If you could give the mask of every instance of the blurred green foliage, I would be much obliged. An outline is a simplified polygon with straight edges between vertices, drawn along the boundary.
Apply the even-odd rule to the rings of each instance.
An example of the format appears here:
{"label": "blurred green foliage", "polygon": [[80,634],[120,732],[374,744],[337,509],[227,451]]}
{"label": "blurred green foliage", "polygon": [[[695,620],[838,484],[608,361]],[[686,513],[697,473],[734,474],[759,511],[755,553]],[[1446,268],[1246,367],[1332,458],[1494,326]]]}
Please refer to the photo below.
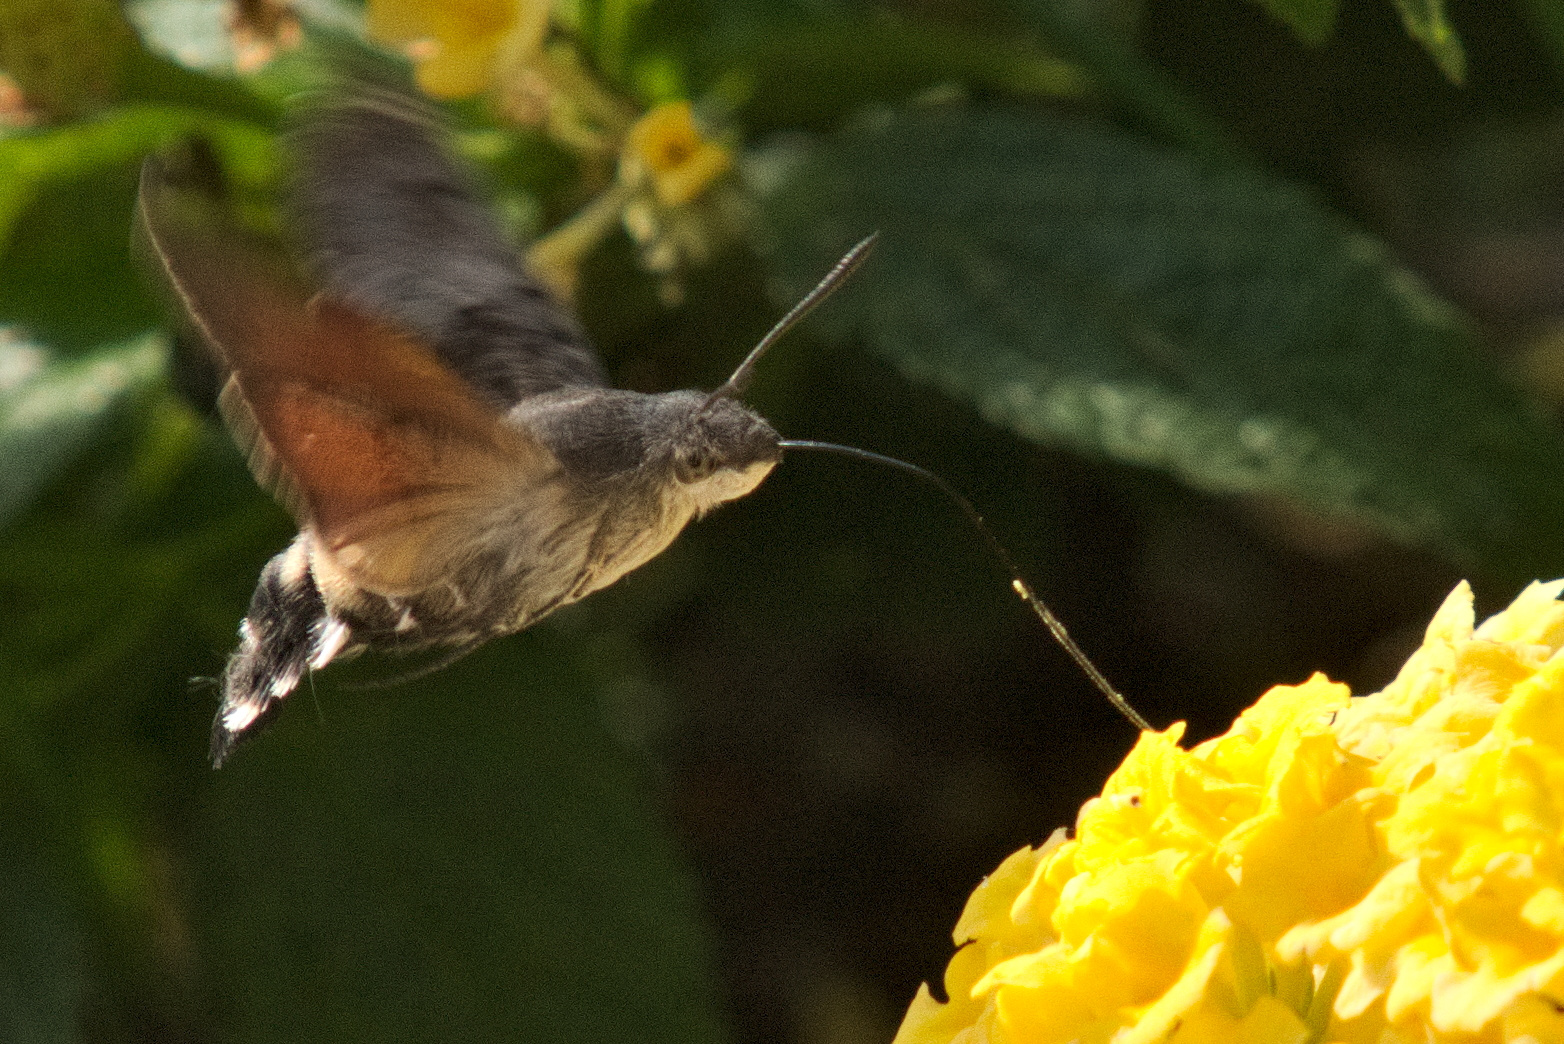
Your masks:
{"label": "blurred green foliage", "polygon": [[[1037,708],[1038,637],[939,505],[882,478],[790,463],[756,498],[713,519],[621,587],[429,679],[384,692],[351,687],[400,669],[382,660],[329,671],[293,699],[284,720],[214,779],[201,756],[218,673],[260,565],[289,538],[288,518],[258,492],[220,427],[182,394],[181,355],[129,249],[136,171],[146,154],[206,145],[248,222],[276,230],[285,107],[338,54],[367,51],[354,4],[300,2],[306,44],[237,75],[221,3],[153,0],[127,5],[136,33],[107,0],[0,1],[0,66],[25,98],[0,105],[0,651],[0,1041],[881,1040],[919,977],[938,973],[952,900],[1000,855],[1058,825],[1130,740],[1079,695]],[[851,242],[879,228],[879,255],[794,341],[768,358],[753,398],[786,434],[854,439],[946,470],[984,506],[1023,559],[1077,582],[1061,609],[1137,597],[1158,619],[1085,625],[1152,718],[1227,713],[1265,682],[1318,663],[1310,645],[1264,660],[1300,615],[1353,634],[1347,672],[1460,567],[1505,596],[1527,578],[1564,574],[1564,435],[1542,399],[1557,395],[1564,259],[1547,252],[1556,187],[1508,162],[1505,199],[1480,200],[1492,156],[1532,155],[1556,125],[1564,30],[1554,4],[1521,0],[1463,43],[1441,2],[1313,0],[918,4],[749,0],[578,0],[565,15],[583,67],[629,104],[692,97],[725,121],[740,156],[744,239],[682,277],[687,303],[669,313],[622,235],[584,259],[580,308],[619,383],[647,390],[717,383],[763,328]],[[512,225],[548,229],[599,190],[602,173],[479,99],[451,109]],[[1284,529],[1262,567],[1241,548],[1158,604],[1156,583],[1104,583],[1067,561],[1158,563],[1192,542],[1217,494],[1261,520],[1221,531],[1231,545]],[[1274,562],[1323,542],[1329,563],[1360,553],[1353,597],[1315,596]],[[1261,78],[1234,58],[1258,42],[1287,58]],[[1363,126],[1417,127],[1416,140],[1375,141]],[[1037,738],[1054,729],[1077,736],[1068,757]],[[849,869],[824,878],[802,852]]]}
{"label": "blurred green foliage", "polygon": [[912,376],[974,402],[988,419],[1024,437],[1170,471],[1188,483],[1218,492],[1278,494],[1333,516],[1360,518],[1395,537],[1435,545],[1466,566],[1517,579],[1564,570],[1556,520],[1564,516],[1564,446],[1557,429],[1481,358],[1474,328],[1366,235],[1352,231],[1301,190],[1248,168],[1150,145],[1084,120],[1052,120],[1012,110],[918,112],[850,127],[813,152],[787,188],[770,201],[780,274],[798,289],[862,227],[880,228],[886,240],[876,279],[833,311]]}

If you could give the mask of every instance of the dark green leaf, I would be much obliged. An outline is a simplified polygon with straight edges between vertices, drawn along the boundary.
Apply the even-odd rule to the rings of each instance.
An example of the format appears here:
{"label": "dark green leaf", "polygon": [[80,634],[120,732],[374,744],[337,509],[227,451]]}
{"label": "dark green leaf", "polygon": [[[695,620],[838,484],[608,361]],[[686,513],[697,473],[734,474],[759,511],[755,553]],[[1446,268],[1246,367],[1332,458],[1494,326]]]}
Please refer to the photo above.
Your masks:
{"label": "dark green leaf", "polygon": [[1519,8],[1532,24],[1535,36],[1550,62],[1556,78],[1564,77],[1564,7],[1555,0],[1520,0]]}
{"label": "dark green leaf", "polygon": [[1307,43],[1317,45],[1330,38],[1340,6],[1340,0],[1255,0],[1274,16],[1288,25],[1300,39]]}
{"label": "dark green leaf", "polygon": [[751,125],[781,126],[838,119],[841,113],[871,102],[892,102],[941,85],[957,84],[1020,96],[1079,94],[1087,87],[1082,73],[1023,37],[984,35],[949,26],[883,17],[801,19],[762,35],[750,34],[712,41],[702,60],[711,69],[745,78],[750,95],[744,114]]}
{"label": "dark green leaf", "polygon": [[[28,409],[52,422],[17,438],[17,449],[34,451],[56,469],[30,493],[31,506],[0,532],[0,658],[7,684],[0,693],[0,737],[56,750],[59,740],[31,733],[22,724],[58,707],[66,719],[82,710],[78,701],[98,692],[115,713],[128,713],[135,692],[155,661],[166,656],[176,661],[177,689],[189,678],[191,649],[214,656],[227,644],[266,548],[283,541],[282,512],[265,504],[225,434],[201,423],[155,381],[120,407],[84,420],[54,408],[78,391],[87,401],[105,393],[101,386],[63,381],[29,403]],[[71,726],[72,740],[94,728],[112,731],[111,716],[102,705]],[[61,365],[67,373],[93,373],[97,359]],[[65,454],[49,443],[55,437],[75,447]],[[153,346],[152,369],[161,370],[162,350]],[[27,453],[17,470],[39,466]],[[72,426],[79,421],[91,429],[86,434]]]}
{"label": "dark green leaf", "polygon": [[1346,228],[1304,192],[1244,168],[1201,162],[1105,128],[1019,113],[947,110],[908,115],[852,129],[818,151],[767,205],[789,294],[813,281],[844,246],[877,227],[884,243],[866,271],[824,314],[849,319],[910,376],[937,384],[1022,435],[1165,470],[1207,490],[1280,494],[1330,512],[1371,520],[1397,537],[1436,544],[1464,561],[1515,576],[1554,575],[1564,567],[1564,440],[1480,358],[1468,327],[1369,238]]}
{"label": "dark green leaf", "polygon": [[127,58],[123,75],[122,97],[126,103],[167,106],[187,106],[215,116],[220,115],[266,127],[275,127],[280,121],[280,109],[267,98],[259,96],[247,87],[251,82],[199,72],[142,49],[136,49]]}
{"label": "dark green leaf", "polygon": [[14,133],[0,137],[0,243],[8,240],[17,219],[29,207],[39,187],[53,181],[82,177],[138,159],[159,144],[178,136],[199,118],[191,115],[153,108],[129,108],[90,121],[36,132]]}
{"label": "dark green leaf", "polygon": [[1447,18],[1444,0],[1393,0],[1408,33],[1427,50],[1446,77],[1454,83],[1463,83],[1465,74],[1465,56],[1461,42]]}
{"label": "dark green leaf", "polygon": [[[686,870],[647,801],[632,762],[602,732],[591,687],[571,664],[571,647],[548,633],[534,632],[497,643],[419,685],[369,692],[320,691],[295,694],[280,725],[246,747],[215,777],[196,839],[200,931],[207,941],[233,1039],[337,1042],[350,1039],[396,1041],[707,1042],[718,1040],[702,926]],[[381,675],[399,668],[383,658],[372,665]]]}
{"label": "dark green leaf", "polygon": [[0,341],[0,526],[13,517],[97,432],[104,417],[128,393],[152,380],[163,370],[163,345],[156,338],[144,337],[127,343],[105,347],[78,358],[51,362],[43,350],[25,343]]}
{"label": "dark green leaf", "polygon": [[8,958],[0,962],[0,1039],[31,1044],[66,1044],[78,1040],[80,1011],[86,990],[81,934],[74,919],[51,884],[34,867],[28,853],[0,843],[0,953]]}
{"label": "dark green leaf", "polygon": [[1091,80],[1097,92],[1144,127],[1169,141],[1212,157],[1233,157],[1241,152],[1228,133],[1179,83],[1145,58],[1121,29],[1089,18],[1080,6],[1052,0],[1015,0],[1016,7],[1034,24],[1048,46],[1062,58],[1076,66]]}
{"label": "dark green leaf", "polygon": [[145,291],[131,256],[131,223],[140,159],[155,149],[197,132],[209,138],[229,165],[250,178],[271,154],[263,136],[252,127],[178,108],[136,107],[119,110],[85,123],[0,138],[0,323],[19,323],[54,348],[77,348],[125,337],[154,324],[162,314]]}

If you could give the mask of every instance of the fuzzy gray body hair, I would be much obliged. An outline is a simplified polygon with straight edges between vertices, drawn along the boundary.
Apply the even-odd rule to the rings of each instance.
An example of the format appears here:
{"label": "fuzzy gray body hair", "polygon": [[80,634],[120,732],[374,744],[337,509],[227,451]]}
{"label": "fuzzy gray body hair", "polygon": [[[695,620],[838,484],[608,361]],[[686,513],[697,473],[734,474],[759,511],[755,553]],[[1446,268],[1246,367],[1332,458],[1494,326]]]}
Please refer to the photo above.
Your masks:
{"label": "fuzzy gray body hair", "polygon": [[460,652],[521,629],[619,579],[661,552],[691,520],[754,489],[780,460],[779,435],[729,389],[645,394],[611,388],[579,323],[532,274],[451,152],[437,116],[396,88],[359,84],[301,105],[294,121],[289,209],[309,276],[303,281],[217,212],[219,201],[183,187],[154,159],[143,168],[137,230],[173,301],[225,374],[221,405],[258,481],[278,495],[300,524],[297,538],[264,567],[225,671],[210,742],[214,766],[274,714],[308,672],[369,648],[397,651],[444,647]]}
{"label": "fuzzy gray body hair", "polygon": [[602,589],[661,553],[689,523],[721,503],[746,495],[762,482],[780,460],[779,436],[765,420],[739,403],[687,391],[650,395],[604,388],[567,388],[526,399],[508,412],[503,423],[521,426],[550,450],[553,460],[547,475],[518,476],[518,497],[498,499],[480,522],[447,532],[455,568],[439,582],[415,592],[381,593],[357,585],[329,547],[308,526],[266,567],[224,676],[223,699],[212,731],[211,758],[219,767],[241,739],[274,715],[305,673],[370,648],[405,652],[444,646],[464,651],[532,625],[552,612]]}

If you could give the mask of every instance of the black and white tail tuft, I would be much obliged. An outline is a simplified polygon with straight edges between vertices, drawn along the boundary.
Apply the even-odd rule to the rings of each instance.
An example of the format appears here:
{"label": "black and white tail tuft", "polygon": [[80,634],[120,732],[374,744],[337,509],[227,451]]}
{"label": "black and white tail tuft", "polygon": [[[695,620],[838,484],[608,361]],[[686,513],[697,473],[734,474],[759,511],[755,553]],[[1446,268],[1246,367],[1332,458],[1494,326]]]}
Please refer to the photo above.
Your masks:
{"label": "black and white tail tuft", "polygon": [[274,557],[263,570],[246,618],[240,625],[240,644],[229,660],[222,679],[221,703],[212,728],[210,755],[214,768],[220,767],[238,743],[275,715],[284,699],[295,689],[307,670],[323,667],[348,645],[351,634],[348,624],[329,615],[309,569],[307,535],[301,534],[288,549]]}

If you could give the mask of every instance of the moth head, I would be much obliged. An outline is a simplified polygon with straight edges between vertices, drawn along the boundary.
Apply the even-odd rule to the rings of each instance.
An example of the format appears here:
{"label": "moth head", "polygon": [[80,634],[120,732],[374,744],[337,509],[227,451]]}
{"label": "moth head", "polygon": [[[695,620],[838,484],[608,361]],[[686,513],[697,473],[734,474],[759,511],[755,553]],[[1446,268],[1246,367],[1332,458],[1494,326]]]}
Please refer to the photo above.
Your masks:
{"label": "moth head", "polygon": [[872,234],[850,250],[817,285],[784,316],[753,349],[724,384],[693,403],[693,411],[675,439],[671,463],[674,478],[697,503],[700,511],[752,492],[779,462],[781,454],[780,437],[769,423],[742,404],[740,398],[747,389],[758,361],[787,331],[830,294],[861,264],[876,242],[878,234]]}
{"label": "moth head", "polygon": [[721,398],[707,402],[705,397],[694,393],[675,393],[688,396],[694,409],[673,441],[669,462],[672,476],[682,493],[696,502],[698,510],[703,512],[719,504],[749,494],[763,481],[781,459],[780,436],[767,421],[735,399]]}

